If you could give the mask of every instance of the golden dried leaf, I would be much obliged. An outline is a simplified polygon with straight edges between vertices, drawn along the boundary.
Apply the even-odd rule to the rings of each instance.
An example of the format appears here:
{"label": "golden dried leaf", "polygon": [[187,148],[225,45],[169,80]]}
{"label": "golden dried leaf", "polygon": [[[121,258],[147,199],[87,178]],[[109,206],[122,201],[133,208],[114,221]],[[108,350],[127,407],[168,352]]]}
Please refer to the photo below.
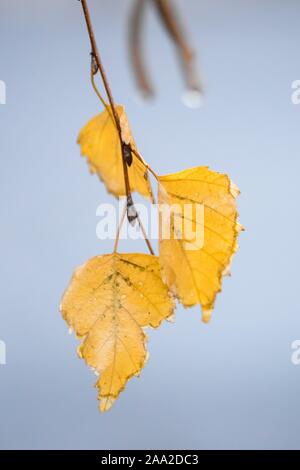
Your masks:
{"label": "golden dried leaf", "polygon": [[[237,237],[242,227],[237,221],[236,197],[239,193],[238,188],[232,183],[227,175],[214,172],[205,167],[198,167],[159,177],[159,203],[171,206],[170,219],[171,230],[169,239],[163,232],[165,221],[160,216],[160,261],[163,279],[172,291],[184,306],[192,306],[196,304],[201,304],[203,321],[209,322],[217,293],[221,290],[222,275],[227,274],[233,254],[238,250]],[[197,227],[203,239],[194,240],[186,235],[184,223],[190,223],[190,229],[196,234]],[[196,221],[196,206],[203,209],[203,217]],[[186,205],[192,208],[192,212],[185,213]]]}
{"label": "golden dried leaf", "polygon": [[[91,119],[81,130],[77,141],[80,146],[81,151],[81,155],[86,156],[91,172],[96,173],[105,184],[109,192],[118,197],[126,195],[124,180],[122,157],[119,135],[113,119],[110,106],[106,106],[108,107],[100,114]],[[152,199],[152,193],[145,162],[132,153],[132,163],[128,168],[128,173],[131,190],[139,192],[142,195]],[[136,150],[135,143],[132,135],[127,117],[123,106],[116,106],[116,110],[120,119],[122,138],[123,142],[130,145],[132,149]]]}
{"label": "golden dried leaf", "polygon": [[159,326],[163,319],[167,319],[173,313],[174,303],[161,279],[158,258],[152,255],[140,254],[113,254],[97,256],[89,260],[74,272],[71,282],[64,295],[61,306],[62,315],[68,324],[83,341],[79,348],[79,354],[89,366],[99,373],[100,377],[96,384],[99,389],[100,410],[105,411],[110,408],[131,377],[139,374],[145,363],[147,355],[146,348],[146,335],[143,328],[149,326],[155,328]]}

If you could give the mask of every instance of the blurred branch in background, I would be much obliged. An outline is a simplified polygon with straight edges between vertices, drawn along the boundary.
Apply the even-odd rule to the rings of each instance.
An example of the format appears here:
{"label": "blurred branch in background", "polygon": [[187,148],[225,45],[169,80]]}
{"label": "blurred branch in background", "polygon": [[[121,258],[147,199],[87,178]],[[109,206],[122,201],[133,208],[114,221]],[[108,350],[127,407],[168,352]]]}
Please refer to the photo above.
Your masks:
{"label": "blurred branch in background", "polygon": [[146,3],[152,2],[154,5],[164,27],[174,44],[182,66],[185,83],[188,92],[198,96],[202,95],[202,84],[196,68],[194,51],[189,44],[186,38],[178,12],[172,0],[135,0],[133,6],[130,20],[129,43],[131,59],[138,86],[144,96],[150,96],[154,94],[152,86],[150,82],[149,76],[146,70],[143,58],[143,43],[144,21],[146,7]]}
{"label": "blurred branch in background", "polygon": [[154,92],[143,60],[143,43],[142,39],[143,31],[143,22],[145,14],[146,2],[149,0],[134,0],[129,26],[129,46],[132,65],[139,89],[145,97],[153,96]]}

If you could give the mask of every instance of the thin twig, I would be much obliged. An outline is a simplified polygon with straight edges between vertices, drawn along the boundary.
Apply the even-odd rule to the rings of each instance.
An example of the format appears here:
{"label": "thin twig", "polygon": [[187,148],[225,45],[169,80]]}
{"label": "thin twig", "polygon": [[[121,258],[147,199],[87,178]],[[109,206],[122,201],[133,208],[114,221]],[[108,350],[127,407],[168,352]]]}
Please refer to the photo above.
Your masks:
{"label": "thin twig", "polygon": [[117,128],[119,132],[121,141],[122,141],[121,133],[121,129],[119,117],[116,110],[113,97],[107,78],[105,70],[100,57],[96,42],[95,37],[92,26],[89,10],[87,4],[87,0],[81,0],[82,7],[90,40],[91,46],[91,52],[96,62],[98,68],[101,75],[108,99],[113,112],[114,118]]}
{"label": "thin twig", "polygon": [[[143,233],[147,245],[151,254],[154,254],[151,244],[143,227],[138,213],[135,208],[131,193],[128,171],[126,160],[126,152],[127,148],[122,138],[122,131],[119,116],[116,109],[113,97],[102,61],[98,50],[87,3],[87,0],[81,0],[82,7],[90,40],[92,60],[94,60],[95,64],[92,63],[92,74],[96,73],[96,67],[99,70],[106,93],[108,99],[115,124],[118,132],[121,149],[122,160],[127,204],[126,208],[127,210],[127,216],[130,223],[137,219]],[[102,102],[104,101],[99,92],[97,94]],[[94,89],[98,91],[94,81],[93,80]]]}
{"label": "thin twig", "polygon": [[[122,157],[123,157],[123,144],[121,126],[120,121],[115,105],[112,93],[109,85],[104,67],[101,60],[92,26],[90,15],[87,3],[87,0],[81,0],[82,7],[90,40],[91,46],[91,52],[94,58],[100,73],[107,96],[109,101],[113,116],[117,129],[119,137],[121,148]],[[124,180],[127,199],[132,201],[131,192],[129,183],[128,170],[125,159],[122,158],[124,175]]]}

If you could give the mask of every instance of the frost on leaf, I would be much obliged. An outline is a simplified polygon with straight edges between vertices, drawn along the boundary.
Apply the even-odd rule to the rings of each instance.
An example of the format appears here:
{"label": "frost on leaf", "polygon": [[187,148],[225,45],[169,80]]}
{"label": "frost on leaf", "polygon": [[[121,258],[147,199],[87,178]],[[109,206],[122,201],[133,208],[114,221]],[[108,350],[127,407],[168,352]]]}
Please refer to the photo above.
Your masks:
{"label": "frost on leaf", "polygon": [[163,320],[168,318],[173,314],[174,303],[161,279],[158,258],[152,255],[140,254],[114,254],[97,256],[89,260],[74,272],[71,282],[64,295],[61,306],[61,312],[69,327],[73,329],[82,342],[79,348],[79,355],[101,376],[96,384],[99,390],[100,410],[105,411],[110,408],[131,377],[139,374],[145,363],[147,355],[146,348],[146,335],[143,327],[158,327]]}
{"label": "frost on leaf", "polygon": [[[203,322],[209,322],[217,293],[221,290],[222,276],[228,273],[232,257],[238,248],[237,240],[241,227],[237,220],[236,198],[240,192],[227,175],[218,173],[210,170],[206,167],[197,167],[172,174],[159,177],[159,187],[158,198],[160,204],[174,205],[183,209],[179,212],[171,211],[170,219],[171,223],[170,239],[160,237],[160,251],[159,256],[163,279],[182,304],[187,307],[197,304],[201,304]],[[187,249],[184,236],[176,238],[172,229],[177,222],[178,217],[185,218],[184,205],[194,205],[201,204],[204,212],[202,223],[203,233],[203,245],[197,249]],[[162,224],[165,223],[161,217],[160,222],[160,234],[163,229]],[[192,220],[193,225],[196,226],[196,220]]]}
{"label": "frost on leaf", "polygon": [[[80,132],[78,139],[82,155],[86,157],[91,171],[97,173],[101,180],[105,183],[107,190],[117,197],[126,195],[121,147],[119,136],[112,114],[110,106],[106,106],[108,107],[100,114],[91,119],[83,128]],[[128,173],[131,191],[138,191],[141,195],[152,199],[152,193],[147,171],[147,167],[144,161],[132,152],[131,155],[132,160],[128,166]],[[136,151],[135,143],[132,135],[127,117],[123,106],[115,106],[120,120],[121,131],[123,144],[128,148],[129,146]]]}

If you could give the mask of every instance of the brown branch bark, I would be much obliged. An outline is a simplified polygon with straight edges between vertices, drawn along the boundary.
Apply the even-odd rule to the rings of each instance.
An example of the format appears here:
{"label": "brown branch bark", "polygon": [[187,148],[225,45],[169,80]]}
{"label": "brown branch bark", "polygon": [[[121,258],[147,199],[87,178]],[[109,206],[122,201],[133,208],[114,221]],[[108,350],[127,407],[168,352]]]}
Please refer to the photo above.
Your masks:
{"label": "brown branch bark", "polygon": [[[96,64],[100,73],[102,80],[110,105],[118,133],[120,142],[122,159],[124,177],[124,181],[127,201],[127,217],[130,223],[137,219],[142,230],[143,231],[145,240],[151,254],[154,254],[152,247],[143,229],[139,215],[135,208],[131,193],[127,163],[128,157],[127,155],[128,149],[122,138],[122,133],[120,121],[118,114],[116,110],[115,104],[104,67],[101,58],[97,45],[91,21],[87,0],[80,0],[82,7],[90,40],[92,57]],[[94,72],[96,70],[94,64]]]}

